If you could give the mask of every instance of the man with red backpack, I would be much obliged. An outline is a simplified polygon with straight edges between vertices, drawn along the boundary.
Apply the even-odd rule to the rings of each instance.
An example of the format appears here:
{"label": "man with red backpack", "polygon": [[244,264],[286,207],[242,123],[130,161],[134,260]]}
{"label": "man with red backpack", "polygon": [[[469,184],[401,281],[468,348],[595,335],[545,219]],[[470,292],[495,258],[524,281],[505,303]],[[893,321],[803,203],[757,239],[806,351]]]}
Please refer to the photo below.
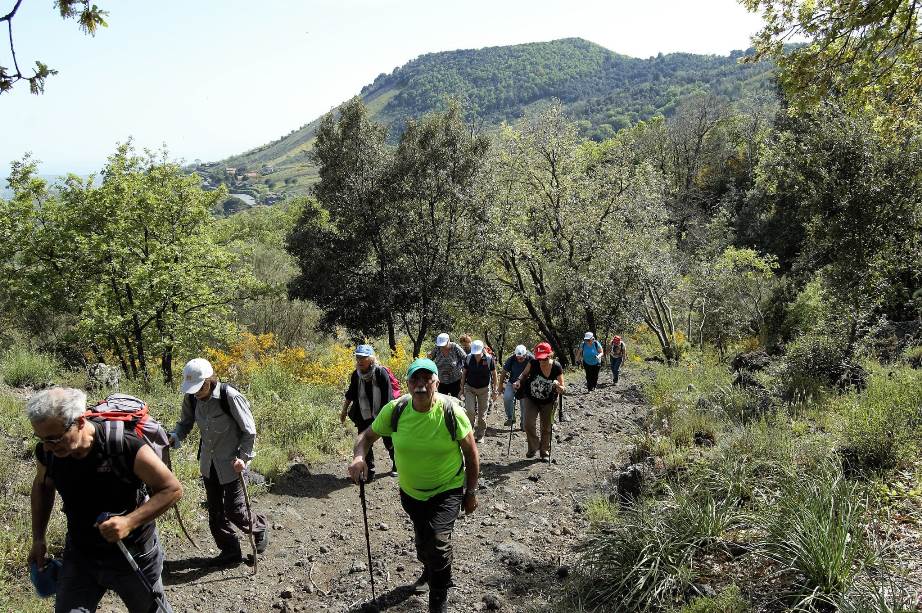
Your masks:
{"label": "man with red backpack", "polygon": [[199,462],[207,499],[210,531],[221,553],[209,562],[216,567],[239,564],[242,560],[240,543],[233,526],[253,536],[256,553],[264,553],[269,541],[269,527],[265,515],[249,512],[246,501],[245,484],[240,476],[254,457],[255,423],[248,400],[235,388],[219,381],[211,364],[203,358],[195,358],[184,364],[181,390],[184,395],[180,416],[170,437],[171,444],[176,447],[184,440],[194,425],[198,425],[200,433]]}
{"label": "man with red backpack", "polygon": [[[37,469],[31,492],[32,546],[27,560],[36,575],[48,564],[45,537],[56,494],[60,494],[68,526],[62,565],[57,580],[55,612],[95,611],[105,592],[110,589],[119,595],[129,612],[172,611],[164,596],[161,578],[163,555],[154,521],[182,497],[182,486],[154,450],[131,428],[119,429],[120,441],[107,440],[113,431],[104,420],[90,417],[86,410],[85,392],[69,388],[53,388],[37,392],[27,403],[26,412],[38,442],[35,449]],[[136,573],[124,556],[131,556],[139,568]],[[120,465],[131,467],[127,474],[121,474]],[[118,458],[112,451],[120,449]]]}
{"label": "man with red backpack", "polygon": [[[372,345],[358,345],[355,351],[356,369],[351,373],[349,386],[345,393],[339,420],[344,423],[347,416],[355,424],[359,435],[369,428],[384,405],[401,396],[400,385],[389,369],[378,363]],[[393,447],[390,437],[383,437],[383,442],[392,462],[392,474],[397,474]],[[370,448],[365,458],[369,473],[368,481],[375,476],[374,450]]]}

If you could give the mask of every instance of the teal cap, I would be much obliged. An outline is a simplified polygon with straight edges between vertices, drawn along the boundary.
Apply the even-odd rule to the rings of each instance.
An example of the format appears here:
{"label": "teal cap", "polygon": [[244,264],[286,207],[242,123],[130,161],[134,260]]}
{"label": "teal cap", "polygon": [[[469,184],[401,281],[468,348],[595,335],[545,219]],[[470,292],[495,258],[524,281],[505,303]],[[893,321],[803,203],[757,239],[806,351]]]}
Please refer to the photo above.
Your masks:
{"label": "teal cap", "polygon": [[427,358],[416,358],[410,365],[407,371],[407,379],[411,378],[416,371],[423,369],[428,371],[434,374],[438,374],[438,368],[432,360]]}

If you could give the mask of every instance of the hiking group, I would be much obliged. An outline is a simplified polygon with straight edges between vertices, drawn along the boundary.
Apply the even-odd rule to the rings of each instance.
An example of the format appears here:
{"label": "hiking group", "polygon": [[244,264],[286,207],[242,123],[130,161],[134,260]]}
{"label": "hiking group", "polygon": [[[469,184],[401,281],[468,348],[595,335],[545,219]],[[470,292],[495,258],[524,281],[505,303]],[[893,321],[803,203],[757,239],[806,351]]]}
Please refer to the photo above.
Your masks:
{"label": "hiking group", "polygon": [[[489,406],[502,394],[511,443],[517,400],[520,411],[519,429],[526,431],[526,457],[550,461],[554,407],[565,391],[563,369],[548,342],[539,342],[531,353],[524,345],[518,345],[503,365],[499,377],[492,352],[483,342],[463,334],[456,345],[447,333],[440,333],[428,357],[414,359],[406,374],[407,395],[390,388],[393,375],[379,364],[370,345],[360,345],[355,350],[356,365],[342,406],[341,421],[349,414],[359,432],[348,472],[353,481],[361,486],[360,495],[365,510],[364,485],[375,476],[373,444],[382,437],[398,478],[400,501],[413,526],[417,557],[423,568],[413,586],[415,593],[428,593],[430,613],[447,611],[448,591],[452,583],[452,532],[462,507],[467,515],[478,508],[477,487],[480,465],[477,444],[483,440]],[[599,368],[604,352],[591,333],[586,333],[581,359],[587,368],[587,387],[590,392],[597,386]],[[626,350],[619,336],[609,345],[618,361],[611,366],[615,384]],[[373,597],[374,581],[366,516],[366,540]]]}
{"label": "hiking group", "polygon": [[[202,566],[232,566],[244,560],[236,528],[250,539],[254,567],[270,541],[268,518],[251,510],[245,475],[255,454],[256,425],[247,398],[232,386],[219,380],[207,359],[194,358],[183,367],[181,415],[169,434],[150,414],[143,400],[116,393],[88,410],[86,393],[76,389],[56,387],[37,392],[27,401],[26,412],[36,438],[37,468],[31,491],[32,544],[28,558],[31,578],[40,596],[55,596],[55,613],[95,612],[106,590],[116,592],[131,613],[173,610],[165,597],[161,576],[165,556],[155,528],[155,519],[176,505],[184,490],[170,468],[169,450],[180,446],[197,424],[199,432],[198,462],[207,502],[209,530],[220,553],[202,560]],[[526,432],[526,457],[549,462],[555,405],[565,392],[563,370],[548,342],[539,342],[532,351],[520,344],[498,370],[491,348],[465,334],[455,343],[443,332],[427,357],[414,359],[406,372],[406,395],[394,374],[378,361],[372,345],[359,345],[340,413],[342,423],[348,416],[359,432],[347,474],[358,485],[365,513],[364,485],[375,477],[374,443],[381,437],[391,461],[391,473],[398,478],[400,502],[413,524],[416,548],[423,570],[413,586],[416,593],[428,593],[430,611],[447,611],[448,590],[452,583],[452,530],[462,507],[468,515],[478,508],[477,487],[480,465],[477,445],[486,433],[486,416],[501,394],[511,440],[519,406],[518,428]],[[61,497],[67,529],[62,560],[48,558],[46,535],[56,495]],[[595,388],[604,350],[589,332],[578,352],[586,372],[588,391]],[[614,384],[627,353],[623,341],[616,336],[608,346]],[[192,542],[177,508],[176,514],[183,531]]]}

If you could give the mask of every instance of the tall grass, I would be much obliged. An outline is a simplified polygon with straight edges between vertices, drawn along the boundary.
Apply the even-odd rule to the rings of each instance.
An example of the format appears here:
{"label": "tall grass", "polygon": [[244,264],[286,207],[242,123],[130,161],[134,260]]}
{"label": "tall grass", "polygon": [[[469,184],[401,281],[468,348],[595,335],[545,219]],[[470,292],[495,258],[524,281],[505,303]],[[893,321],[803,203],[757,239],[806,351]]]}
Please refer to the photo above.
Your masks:
{"label": "tall grass", "polygon": [[24,387],[41,385],[53,381],[58,371],[58,365],[52,357],[42,353],[36,352],[24,347],[17,346],[10,349],[5,353],[0,361],[0,375],[5,383],[12,387]]}
{"label": "tall grass", "polygon": [[871,377],[868,388],[864,392],[844,398],[841,403],[844,420],[843,435],[843,454],[850,469],[861,471],[879,471],[907,465],[912,460],[918,457],[922,442],[922,414],[919,409],[919,403],[922,396],[922,372],[906,368],[900,368],[887,371],[878,368]]}
{"label": "tall grass", "polygon": [[825,605],[833,608],[837,600],[852,590],[859,575],[874,559],[866,535],[867,499],[860,486],[845,479],[839,467],[830,464],[823,473],[792,475],[782,488],[775,505],[767,509],[766,524],[767,536],[763,546],[765,554],[789,574],[796,602],[794,608],[807,608]]}

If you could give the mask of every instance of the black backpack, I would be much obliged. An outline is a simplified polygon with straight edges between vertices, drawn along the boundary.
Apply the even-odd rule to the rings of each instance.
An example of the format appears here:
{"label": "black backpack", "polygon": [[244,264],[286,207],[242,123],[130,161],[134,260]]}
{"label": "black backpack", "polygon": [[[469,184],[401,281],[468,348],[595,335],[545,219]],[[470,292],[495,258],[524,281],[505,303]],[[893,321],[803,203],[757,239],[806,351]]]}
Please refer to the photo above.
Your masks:
{"label": "black backpack", "polygon": [[[441,394],[436,394],[437,398],[441,399],[442,403],[445,423],[452,440],[456,440],[457,430],[457,421],[454,410],[458,403],[454,397]],[[411,398],[411,394],[405,394],[398,399],[391,415],[391,429],[393,433],[397,431],[400,418],[403,412],[409,404]]]}
{"label": "black backpack", "polygon": [[[230,401],[227,393],[227,389],[232,387],[237,391],[236,387],[224,382],[220,382],[220,394],[219,403],[222,410],[226,415],[230,416]],[[189,398],[192,411],[195,412],[197,405],[197,397],[193,394],[186,394]]]}

